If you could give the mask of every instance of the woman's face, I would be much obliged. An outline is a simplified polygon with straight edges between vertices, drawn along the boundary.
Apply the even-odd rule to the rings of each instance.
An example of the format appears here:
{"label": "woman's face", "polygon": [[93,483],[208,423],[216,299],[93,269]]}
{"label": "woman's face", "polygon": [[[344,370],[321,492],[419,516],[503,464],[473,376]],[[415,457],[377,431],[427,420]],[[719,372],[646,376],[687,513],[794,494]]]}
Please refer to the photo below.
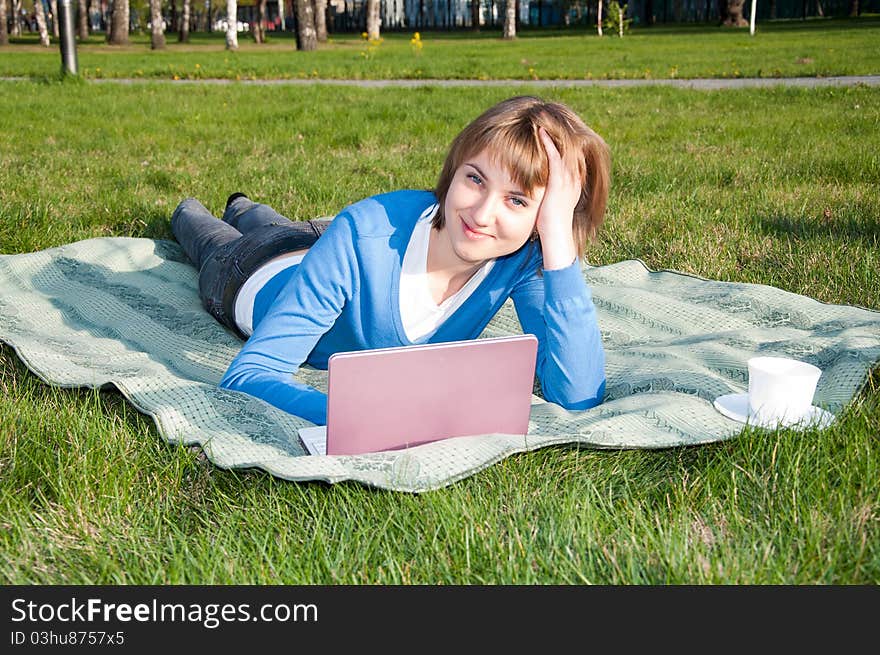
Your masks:
{"label": "woman's face", "polygon": [[446,196],[444,210],[445,222],[443,232],[454,254],[461,262],[477,265],[487,260],[515,252],[527,242],[535,226],[538,212],[545,191],[544,187],[537,187],[528,193],[514,182],[506,169],[496,163],[488,151],[483,151],[463,161],[456,171]]}

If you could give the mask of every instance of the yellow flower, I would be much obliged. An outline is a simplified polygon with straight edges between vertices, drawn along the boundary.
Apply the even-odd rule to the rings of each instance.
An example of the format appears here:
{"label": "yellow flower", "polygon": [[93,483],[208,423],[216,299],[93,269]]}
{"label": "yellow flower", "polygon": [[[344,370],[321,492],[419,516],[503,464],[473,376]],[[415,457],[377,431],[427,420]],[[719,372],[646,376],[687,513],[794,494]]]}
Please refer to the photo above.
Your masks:
{"label": "yellow flower", "polygon": [[361,38],[365,40],[368,39],[368,33],[366,32],[362,32],[361,34]]}

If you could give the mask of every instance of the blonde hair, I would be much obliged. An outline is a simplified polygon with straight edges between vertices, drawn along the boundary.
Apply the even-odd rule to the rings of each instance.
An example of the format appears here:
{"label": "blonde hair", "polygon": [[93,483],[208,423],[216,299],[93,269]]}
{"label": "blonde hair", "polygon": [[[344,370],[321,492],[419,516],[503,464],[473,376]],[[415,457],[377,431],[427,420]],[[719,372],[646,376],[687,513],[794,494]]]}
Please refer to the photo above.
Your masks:
{"label": "blonde hair", "polygon": [[577,173],[582,185],[580,198],[574,210],[573,233],[579,257],[583,257],[587,243],[594,240],[604,217],[610,185],[611,154],[605,141],[582,121],[571,109],[561,103],[547,102],[533,96],[518,96],[503,101],[488,109],[463,129],[452,142],[435,189],[440,206],[431,225],[440,230],[445,224],[444,206],[446,197],[456,171],[467,159],[484,151],[507,170],[516,184],[529,193],[536,187],[546,186],[549,175],[548,158],[538,132],[540,126],[546,130],[559,151],[566,167]]}

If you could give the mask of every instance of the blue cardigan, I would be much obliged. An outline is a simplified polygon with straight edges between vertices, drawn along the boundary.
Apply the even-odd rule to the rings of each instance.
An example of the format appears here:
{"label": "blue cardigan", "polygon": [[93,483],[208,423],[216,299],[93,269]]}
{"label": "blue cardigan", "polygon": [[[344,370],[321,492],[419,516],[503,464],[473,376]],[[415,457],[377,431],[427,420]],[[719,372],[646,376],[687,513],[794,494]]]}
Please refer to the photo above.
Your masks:
{"label": "blue cardigan", "polygon": [[438,200],[431,192],[405,190],[380,195],[357,202],[340,213],[299,264],[279,273],[256,295],[254,311],[254,332],[229,367],[219,385],[224,388],[242,391],[319,425],[326,424],[327,399],[324,393],[296,381],[292,376],[303,363],[326,370],[329,357],[336,352],[453,341],[477,338],[508,297],[512,298],[524,333],[533,333],[538,339],[536,370],[545,399],[569,409],[585,409],[600,403],[605,386],[605,358],[590,291],[577,260],[568,268],[538,273],[542,260],[539,242],[530,242],[514,253],[497,259],[491,271],[467,300],[432,333],[414,343],[406,337],[399,311],[399,281],[403,257],[419,215]]}

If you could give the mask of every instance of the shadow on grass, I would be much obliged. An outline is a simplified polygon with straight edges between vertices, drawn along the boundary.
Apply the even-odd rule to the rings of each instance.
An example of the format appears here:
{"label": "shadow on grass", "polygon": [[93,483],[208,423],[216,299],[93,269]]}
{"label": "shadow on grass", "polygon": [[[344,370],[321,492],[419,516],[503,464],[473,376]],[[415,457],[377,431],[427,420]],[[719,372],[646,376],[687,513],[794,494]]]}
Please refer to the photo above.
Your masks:
{"label": "shadow on grass", "polygon": [[[810,17],[805,20],[801,18],[765,20],[759,19],[756,23],[756,32],[779,33],[802,32],[822,32],[830,29],[841,30],[880,29],[880,15],[866,15],[859,17]],[[748,26],[737,28],[722,27],[717,21],[708,22],[656,24],[652,26],[631,26],[630,34],[666,36],[690,36],[700,33],[711,35],[721,33],[748,33]],[[591,31],[595,32],[594,26]]]}
{"label": "shadow on grass", "polygon": [[866,207],[866,211],[856,211],[852,213],[865,217],[860,220],[852,218],[835,218],[832,214],[826,218],[813,219],[795,218],[787,216],[770,216],[759,219],[758,228],[763,234],[780,237],[795,237],[805,240],[811,240],[829,238],[851,244],[855,241],[859,241],[867,247],[877,247],[880,242],[880,219],[868,212]]}

